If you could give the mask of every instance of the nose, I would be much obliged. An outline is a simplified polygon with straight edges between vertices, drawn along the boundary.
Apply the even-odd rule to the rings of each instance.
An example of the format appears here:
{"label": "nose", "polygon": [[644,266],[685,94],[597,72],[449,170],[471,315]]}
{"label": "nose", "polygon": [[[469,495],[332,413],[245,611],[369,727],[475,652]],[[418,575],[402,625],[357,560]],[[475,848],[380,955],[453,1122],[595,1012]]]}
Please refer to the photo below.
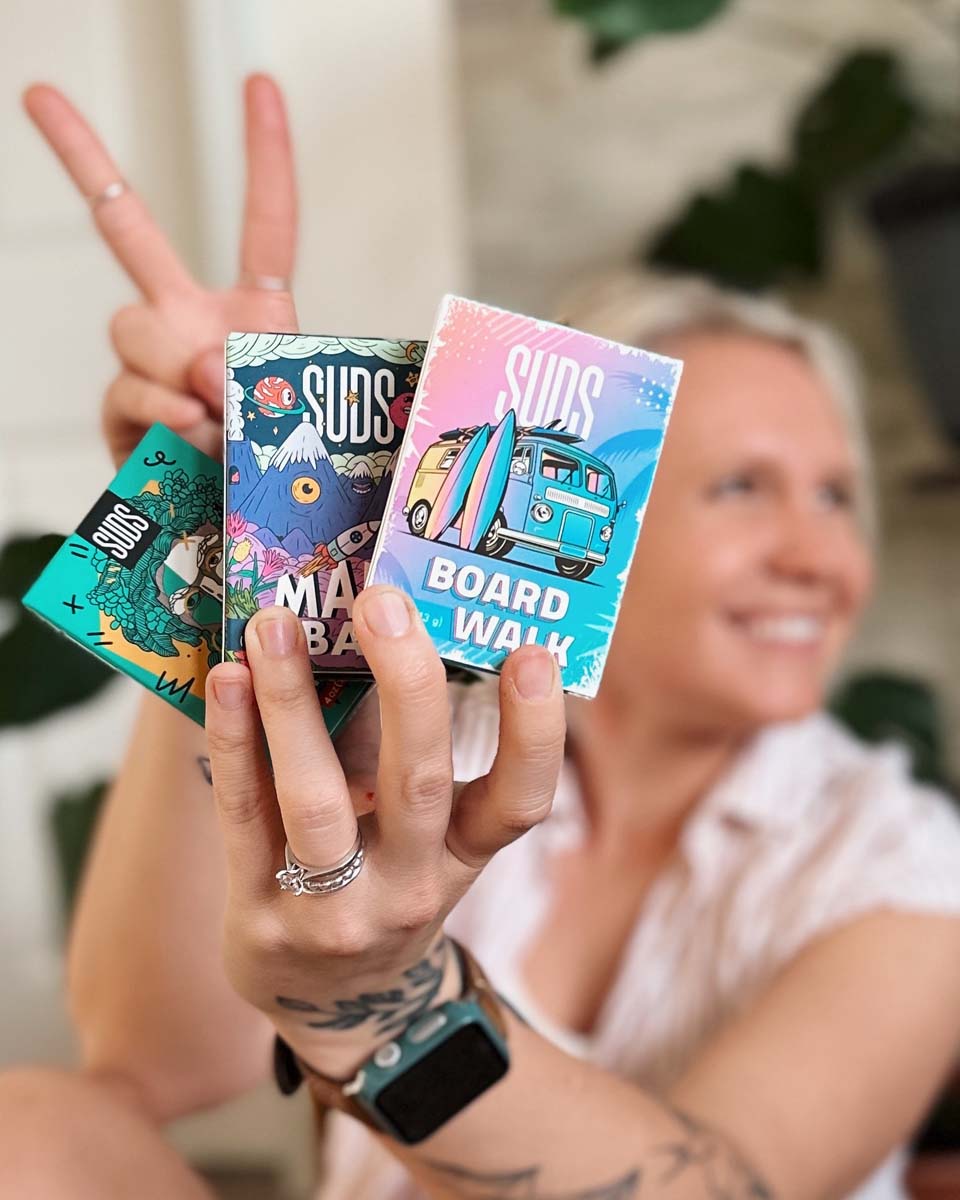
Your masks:
{"label": "nose", "polygon": [[806,584],[828,584],[842,563],[842,554],[834,529],[821,511],[796,500],[784,505],[780,515],[770,555],[771,566],[778,574],[791,581]]}

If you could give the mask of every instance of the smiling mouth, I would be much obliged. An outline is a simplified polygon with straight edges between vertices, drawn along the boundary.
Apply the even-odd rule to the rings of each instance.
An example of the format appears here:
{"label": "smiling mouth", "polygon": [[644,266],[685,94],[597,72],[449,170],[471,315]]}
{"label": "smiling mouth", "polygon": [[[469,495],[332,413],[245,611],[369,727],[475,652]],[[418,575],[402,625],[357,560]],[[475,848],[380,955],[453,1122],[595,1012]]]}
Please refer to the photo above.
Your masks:
{"label": "smiling mouth", "polygon": [[769,616],[733,617],[734,624],[752,640],[762,644],[776,646],[807,647],[819,644],[823,639],[826,629],[826,621],[823,617],[804,614],[792,614],[777,616]]}

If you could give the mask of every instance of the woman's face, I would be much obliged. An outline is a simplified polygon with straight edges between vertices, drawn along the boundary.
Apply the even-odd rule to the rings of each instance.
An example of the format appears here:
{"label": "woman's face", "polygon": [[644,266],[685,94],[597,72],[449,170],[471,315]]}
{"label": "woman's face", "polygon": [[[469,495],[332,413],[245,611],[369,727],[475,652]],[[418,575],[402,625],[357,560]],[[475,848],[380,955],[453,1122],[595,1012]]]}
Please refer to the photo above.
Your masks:
{"label": "woman's face", "polygon": [[765,723],[797,718],[819,707],[830,675],[869,593],[871,560],[853,508],[855,465],[845,428],[832,397],[799,351],[753,334],[704,330],[675,335],[658,347],[685,360],[683,376],[626,591],[609,664],[621,678],[635,681],[653,704],[696,727],[749,729]]}

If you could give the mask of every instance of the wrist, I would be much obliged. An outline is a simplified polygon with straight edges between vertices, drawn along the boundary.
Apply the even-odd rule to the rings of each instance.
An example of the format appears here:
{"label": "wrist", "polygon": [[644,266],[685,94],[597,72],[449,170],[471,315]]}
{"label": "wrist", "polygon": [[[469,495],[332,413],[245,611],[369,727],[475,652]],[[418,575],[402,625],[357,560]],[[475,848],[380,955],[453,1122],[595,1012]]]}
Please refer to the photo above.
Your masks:
{"label": "wrist", "polygon": [[427,953],[400,974],[353,983],[325,1002],[316,1002],[287,997],[277,997],[280,1008],[272,1017],[277,1032],[303,1064],[330,1078],[348,1079],[376,1051],[429,1011],[459,997],[463,986],[459,961],[451,944],[442,934]]}

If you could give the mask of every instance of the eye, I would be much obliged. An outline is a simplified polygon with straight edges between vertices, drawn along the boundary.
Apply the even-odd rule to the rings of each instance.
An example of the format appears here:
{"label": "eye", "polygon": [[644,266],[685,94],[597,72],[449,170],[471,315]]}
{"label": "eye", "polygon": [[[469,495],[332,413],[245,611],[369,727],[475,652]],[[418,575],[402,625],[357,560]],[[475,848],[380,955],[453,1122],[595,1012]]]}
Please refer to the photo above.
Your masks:
{"label": "eye", "polygon": [[285,388],[282,393],[282,403],[286,405],[292,404],[293,400],[293,395],[291,389]]}
{"label": "eye", "polygon": [[726,476],[716,483],[711,490],[711,495],[717,497],[752,495],[758,490],[758,483],[755,477],[745,472],[740,472]]}
{"label": "eye", "polygon": [[822,485],[818,492],[818,496],[826,507],[833,509],[841,509],[848,510],[854,507],[854,489],[849,483],[841,481],[831,481]]}
{"label": "eye", "polygon": [[300,476],[291,484],[291,493],[295,501],[305,505],[314,503],[319,498],[321,491],[319,482],[310,476]]}
{"label": "eye", "polygon": [[188,597],[187,602],[187,608],[192,611],[199,605],[201,597],[199,593],[195,592]]}

